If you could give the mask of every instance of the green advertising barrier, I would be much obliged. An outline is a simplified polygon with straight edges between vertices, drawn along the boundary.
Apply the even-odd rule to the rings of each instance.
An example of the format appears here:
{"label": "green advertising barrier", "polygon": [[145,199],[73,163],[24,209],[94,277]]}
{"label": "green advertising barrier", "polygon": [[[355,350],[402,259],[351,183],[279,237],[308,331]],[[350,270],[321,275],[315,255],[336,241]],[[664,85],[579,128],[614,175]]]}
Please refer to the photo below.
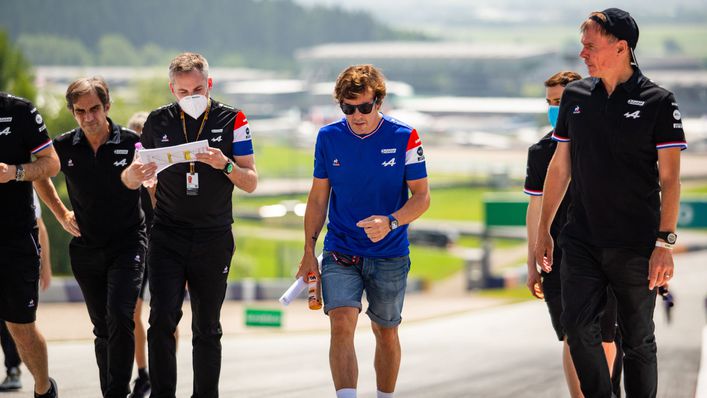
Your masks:
{"label": "green advertising barrier", "polygon": [[[525,225],[528,197],[522,194],[510,193],[487,193],[483,197],[485,215],[484,222],[486,227],[502,227],[523,226]],[[678,223],[679,228],[707,228],[707,196],[683,198],[681,201]]]}
{"label": "green advertising barrier", "polygon": [[683,198],[681,201],[678,222],[678,227],[685,228],[707,228],[707,197],[695,197],[691,198]]}
{"label": "green advertising barrier", "polygon": [[525,226],[526,218],[526,212],[528,204],[528,197],[520,193],[489,193],[484,195],[483,202],[484,200],[485,224],[486,227],[500,227]]}
{"label": "green advertising barrier", "polygon": [[245,326],[264,327],[276,327],[278,328],[282,326],[282,310],[274,310],[254,308],[245,308]]}

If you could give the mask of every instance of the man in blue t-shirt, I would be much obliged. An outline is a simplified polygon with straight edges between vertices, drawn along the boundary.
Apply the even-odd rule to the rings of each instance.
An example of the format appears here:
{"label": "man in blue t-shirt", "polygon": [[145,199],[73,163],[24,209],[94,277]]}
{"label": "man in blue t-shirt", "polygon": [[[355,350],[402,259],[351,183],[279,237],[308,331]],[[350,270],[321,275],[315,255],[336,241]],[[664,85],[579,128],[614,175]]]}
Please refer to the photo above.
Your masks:
{"label": "man in blue t-shirt", "polygon": [[416,130],[379,112],[386,94],[384,78],[381,72],[371,65],[357,65],[346,68],[337,79],[334,95],[346,117],[320,129],[316,143],[313,184],[308,199],[305,217],[305,249],[297,276],[306,277],[309,272],[320,275],[314,250],[319,234],[329,213],[328,231],[325,238],[321,274],[324,310],[331,318],[330,366],[338,398],[355,397],[358,371],[354,343],[354,334],[364,290],[369,304],[367,311],[376,340],[375,363],[378,397],[392,397],[399,371],[401,352],[398,333],[408,272],[410,268],[407,225],[423,214],[429,206],[430,198],[423,148]]}

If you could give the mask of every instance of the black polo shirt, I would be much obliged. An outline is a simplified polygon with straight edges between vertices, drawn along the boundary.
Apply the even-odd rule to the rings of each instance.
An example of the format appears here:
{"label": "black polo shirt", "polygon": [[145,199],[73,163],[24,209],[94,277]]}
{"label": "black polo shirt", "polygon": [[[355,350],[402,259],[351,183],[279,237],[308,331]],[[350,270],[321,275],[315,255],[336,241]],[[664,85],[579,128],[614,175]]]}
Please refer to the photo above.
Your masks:
{"label": "black polo shirt", "polygon": [[[24,99],[0,92],[0,162],[12,165],[31,163],[31,155],[40,152],[52,144],[42,117],[32,103]],[[5,183],[0,183],[0,219],[2,223],[0,230],[0,239],[6,238],[31,231],[36,226],[35,213],[32,194],[32,183],[27,181],[19,182],[13,179]]]}
{"label": "black polo shirt", "polygon": [[54,138],[54,145],[59,156],[62,170],[65,176],[70,201],[82,236],[74,239],[84,245],[94,247],[145,239],[144,215],[141,209],[139,190],[131,190],[124,186],[120,178],[121,172],[133,161],[135,145],[139,140],[139,136],[133,131],[115,124],[109,119],[110,133],[107,141],[94,152],[80,127]]}
{"label": "black polo shirt", "polygon": [[[528,151],[525,182],[523,192],[531,196],[542,196],[548,167],[557,146],[557,142],[552,139],[552,132],[550,132],[539,141],[531,146]],[[570,200],[570,196],[568,191],[557,211],[551,227],[551,237],[556,241],[566,221],[566,215]]]}
{"label": "black polo shirt", "polygon": [[658,150],[677,147],[683,149],[687,148],[678,105],[672,93],[656,85],[636,69],[631,78],[618,86],[610,97],[600,79],[588,78],[570,83],[563,93],[558,120],[553,139],[570,143],[572,175],[571,193],[573,200],[568,212],[568,221],[563,233],[598,247],[641,247],[652,246],[656,238],[660,217],[660,190],[657,164]]}
{"label": "black polo shirt", "polygon": [[[234,185],[223,172],[201,162],[194,161],[195,171],[199,176],[199,188],[198,195],[187,195],[186,186],[186,176],[189,171],[189,163],[174,164],[158,174],[154,223],[171,227],[209,229],[229,229],[233,222],[232,209],[232,194]],[[172,146],[199,140],[208,140],[210,146],[220,149],[226,157],[250,155],[253,151],[250,130],[246,116],[240,111],[212,99],[207,120],[197,140],[197,135],[205,114],[196,119],[184,113],[188,140],[185,139],[181,116],[181,109],[177,103],[166,105],[152,112],[146,120],[141,137],[142,143],[145,149]]]}

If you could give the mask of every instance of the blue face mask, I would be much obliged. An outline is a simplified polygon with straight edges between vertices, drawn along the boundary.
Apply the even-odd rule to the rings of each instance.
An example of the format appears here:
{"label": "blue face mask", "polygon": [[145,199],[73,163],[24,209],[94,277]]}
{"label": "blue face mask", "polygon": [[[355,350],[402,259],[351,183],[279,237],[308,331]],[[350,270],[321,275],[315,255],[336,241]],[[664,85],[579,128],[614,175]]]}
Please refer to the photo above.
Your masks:
{"label": "blue face mask", "polygon": [[556,126],[557,121],[559,113],[559,106],[554,105],[550,105],[548,109],[548,120],[554,130]]}

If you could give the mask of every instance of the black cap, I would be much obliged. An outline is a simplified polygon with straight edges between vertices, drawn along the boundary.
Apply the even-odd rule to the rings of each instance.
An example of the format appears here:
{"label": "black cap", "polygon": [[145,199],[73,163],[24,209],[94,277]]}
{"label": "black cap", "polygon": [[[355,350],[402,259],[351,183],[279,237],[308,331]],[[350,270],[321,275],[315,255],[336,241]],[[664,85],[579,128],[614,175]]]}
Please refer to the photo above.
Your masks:
{"label": "black cap", "polygon": [[608,32],[620,40],[626,40],[630,49],[631,55],[635,64],[637,65],[636,57],[633,50],[636,48],[639,36],[639,29],[637,23],[629,13],[623,10],[616,8],[609,8],[600,12],[606,17],[606,21],[595,15],[589,18],[601,26]]}

